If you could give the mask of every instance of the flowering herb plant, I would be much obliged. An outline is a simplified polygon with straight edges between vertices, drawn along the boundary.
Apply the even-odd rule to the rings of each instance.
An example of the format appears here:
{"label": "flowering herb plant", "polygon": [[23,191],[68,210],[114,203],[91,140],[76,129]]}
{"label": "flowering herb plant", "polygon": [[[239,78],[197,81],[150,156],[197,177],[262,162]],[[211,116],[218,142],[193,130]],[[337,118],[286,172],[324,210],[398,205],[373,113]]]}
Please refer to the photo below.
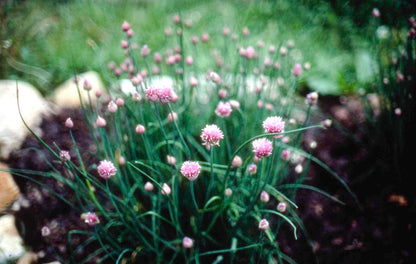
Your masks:
{"label": "flowering herb plant", "polygon": [[[97,245],[88,259],[79,259],[71,253],[71,261],[110,263],[204,263],[235,262],[239,263],[273,261],[292,263],[291,258],[280,250],[277,235],[281,228],[290,228],[295,238],[303,226],[296,209],[295,196],[299,188],[314,190],[337,202],[342,202],[321,190],[303,184],[310,160],[324,167],[349,190],[348,186],[332,171],[309,153],[301,149],[301,133],[308,129],[322,129],[330,125],[330,121],[309,125],[309,114],[317,105],[318,93],[307,94],[306,102],[296,94],[297,82],[312,65],[291,57],[291,52],[295,49],[293,41],[275,43],[268,48],[260,40],[256,48],[244,45],[244,37],[251,33],[244,27],[241,35],[231,33],[230,29],[224,27],[222,35],[225,45],[212,51],[205,47],[211,40],[209,33],[202,34],[201,41],[178,16],[174,16],[175,37],[171,28],[165,31],[166,36],[175,46],[174,50],[167,50],[165,56],[158,52],[152,53],[151,48],[144,44],[141,48],[134,42],[135,34],[127,21],[121,25],[125,36],[120,45],[127,58],[118,66],[113,62],[108,65],[117,79],[127,78],[130,85],[126,88],[117,81],[116,88],[91,94],[88,80],[82,84],[75,78],[79,88],[89,92],[88,99],[79,94],[85,119],[96,147],[92,153],[101,161],[94,164],[83,163],[82,153],[72,132],[78,125],[69,116],[65,124],[74,146],[69,150],[63,150],[57,145],[49,146],[33,133],[65,168],[71,177],[53,174],[56,179],[70,187],[76,199],[70,205],[80,213],[80,219],[87,225],[86,230],[71,230],[68,235],[71,252],[81,251],[85,244],[73,242],[72,238]],[[198,63],[198,57],[206,51],[214,53],[214,70],[203,69]]]}

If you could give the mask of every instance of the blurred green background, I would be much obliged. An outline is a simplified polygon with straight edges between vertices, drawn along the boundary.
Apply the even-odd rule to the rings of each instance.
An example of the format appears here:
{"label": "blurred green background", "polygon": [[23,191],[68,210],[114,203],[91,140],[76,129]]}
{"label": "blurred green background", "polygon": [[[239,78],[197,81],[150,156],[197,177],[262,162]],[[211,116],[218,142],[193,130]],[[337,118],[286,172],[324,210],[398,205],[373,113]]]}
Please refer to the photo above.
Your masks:
{"label": "blurred green background", "polygon": [[[125,56],[120,47],[120,40],[125,37],[120,28],[124,20],[129,21],[135,33],[133,40],[140,45],[147,44],[153,52],[174,47],[173,42],[163,34],[165,28],[170,27],[174,29],[172,19],[175,14],[180,14],[183,21],[190,20],[193,24],[192,28],[186,31],[184,38],[187,42],[194,32],[200,37],[201,33],[207,32],[212,36],[208,48],[215,48],[215,44],[223,41],[221,33],[224,26],[230,27],[232,33],[240,34],[243,27],[248,26],[251,35],[244,40],[245,45],[255,45],[261,39],[268,45],[280,46],[291,38],[302,51],[303,60],[311,62],[312,68],[305,80],[309,87],[325,94],[353,93],[360,87],[366,87],[376,79],[373,64],[377,62],[374,55],[375,31],[379,25],[384,24],[397,29],[407,26],[397,22],[415,12],[414,1],[340,1],[330,0],[324,1],[278,0],[274,1],[202,0],[188,0],[174,1],[170,0],[124,1],[120,0],[26,1],[6,0],[0,2],[0,38],[1,42],[0,59],[0,79],[23,79],[33,84],[44,94],[48,94],[75,72],[96,70],[108,84],[112,79],[107,70],[107,63],[111,61],[122,62]],[[380,10],[381,17],[377,20],[370,16],[374,6]],[[393,30],[388,29],[388,34],[399,34]],[[235,43],[229,45],[234,47]]]}

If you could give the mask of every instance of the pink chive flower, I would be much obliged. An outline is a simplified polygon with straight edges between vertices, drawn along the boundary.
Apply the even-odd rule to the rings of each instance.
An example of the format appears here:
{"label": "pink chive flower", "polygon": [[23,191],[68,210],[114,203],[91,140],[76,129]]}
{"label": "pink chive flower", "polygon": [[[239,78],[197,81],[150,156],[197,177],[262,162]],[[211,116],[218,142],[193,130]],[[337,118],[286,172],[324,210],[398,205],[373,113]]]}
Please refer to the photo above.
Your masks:
{"label": "pink chive flower", "polygon": [[108,179],[112,176],[116,175],[117,170],[114,165],[111,161],[104,160],[99,162],[101,163],[98,165],[97,170],[99,174],[102,178],[107,180]]}
{"label": "pink chive flower", "polygon": [[118,108],[116,103],[114,101],[110,101],[107,108],[110,113],[114,113],[116,112]]}
{"label": "pink chive flower", "polygon": [[135,129],[136,133],[140,135],[144,134],[145,130],[145,127],[143,125],[139,124],[140,125],[137,125]]}
{"label": "pink chive flower", "polygon": [[232,108],[235,109],[239,109],[240,107],[240,103],[238,101],[234,100],[230,100],[229,102]]}
{"label": "pink chive flower", "polygon": [[160,63],[162,60],[162,55],[161,57],[160,53],[156,53],[158,52],[154,53],[154,59],[155,63]]}
{"label": "pink chive flower", "polygon": [[191,39],[191,43],[193,44],[197,44],[198,42],[198,37],[194,36],[192,36]]}
{"label": "pink chive flower", "polygon": [[232,109],[230,103],[226,102],[224,102],[220,101],[215,111],[216,115],[223,118],[224,117],[229,117],[232,111]]}
{"label": "pink chive flower", "polygon": [[269,202],[270,198],[269,194],[265,191],[263,190],[260,195],[260,197],[261,201],[266,203]]}
{"label": "pink chive flower", "polygon": [[214,72],[211,72],[209,75],[209,77],[211,80],[212,81],[218,85],[220,85],[222,82],[221,78],[218,73]]}
{"label": "pink chive flower", "polygon": [[96,123],[97,127],[101,127],[102,128],[106,126],[106,124],[107,124],[105,119],[100,116],[99,115],[96,121]]}
{"label": "pink chive flower", "polygon": [[92,89],[91,83],[86,79],[85,78],[83,85],[84,90],[89,91]]}
{"label": "pink chive flower", "polygon": [[302,71],[302,66],[299,64],[295,64],[292,69],[292,71],[293,75],[297,77],[301,75]]}
{"label": "pink chive flower", "polygon": [[196,180],[200,173],[201,166],[200,166],[198,162],[194,161],[185,161],[182,165],[180,170],[182,175],[186,177],[189,181],[193,181]]}
{"label": "pink chive flower", "polygon": [[176,112],[173,112],[169,113],[167,117],[168,121],[172,123],[172,122],[177,121],[178,117],[177,113]]}
{"label": "pink chive flower", "polygon": [[332,121],[331,119],[327,119],[322,121],[321,120],[321,124],[325,127],[323,128],[328,128],[332,126]]}
{"label": "pink chive flower", "polygon": [[144,58],[148,56],[150,52],[150,50],[148,46],[146,45],[144,45],[141,50],[141,56]]}
{"label": "pink chive flower", "polygon": [[261,139],[257,139],[252,142],[253,149],[253,153],[254,151],[256,157],[260,159],[264,157],[267,157],[271,155],[273,149],[272,142],[266,138],[259,138]]}
{"label": "pink chive flower", "polygon": [[142,99],[141,95],[137,92],[134,92],[132,96],[132,100],[135,102],[140,102]]}
{"label": "pink chive flower", "polygon": [[396,108],[395,110],[395,114],[398,116],[399,116],[403,113],[402,112],[401,108]]}
{"label": "pink chive flower", "polygon": [[65,122],[65,127],[69,128],[73,128],[74,125],[72,119],[68,117]]}
{"label": "pink chive flower", "polygon": [[61,150],[63,151],[60,151],[59,155],[60,159],[62,162],[66,162],[71,160],[71,157],[68,151],[67,151]]}
{"label": "pink chive flower", "polygon": [[208,33],[203,33],[205,34],[202,34],[201,38],[202,42],[208,42],[210,39],[210,37]]}
{"label": "pink chive flower", "polygon": [[100,223],[100,221],[98,217],[95,213],[87,212],[88,213],[84,213],[81,215],[81,219],[85,221],[84,222],[90,226],[95,226],[95,225]]}
{"label": "pink chive flower", "polygon": [[259,223],[259,229],[264,231],[268,229],[269,229],[269,223],[266,219],[262,219]]}
{"label": "pink chive flower", "polygon": [[185,60],[186,64],[188,65],[192,65],[193,64],[193,60],[192,56],[187,56]]}
{"label": "pink chive flower", "polygon": [[219,98],[223,99],[227,97],[227,90],[223,89],[220,89],[218,92]]}
{"label": "pink chive flower", "polygon": [[167,155],[167,161],[169,165],[174,166],[176,163],[176,158],[172,156]]}
{"label": "pink chive flower", "polygon": [[154,185],[150,182],[146,182],[144,186],[144,189],[149,192],[152,191],[153,191],[154,187]]}
{"label": "pink chive flower", "polygon": [[285,213],[287,209],[287,204],[284,202],[280,202],[277,206],[277,211],[279,211],[281,213]]}
{"label": "pink chive flower", "polygon": [[193,245],[194,243],[192,239],[188,237],[184,237],[182,243],[183,247],[188,249],[193,247]]}
{"label": "pink chive flower", "polygon": [[286,55],[288,53],[288,49],[286,47],[282,46],[279,51],[281,55]]}
{"label": "pink chive flower", "polygon": [[246,50],[245,49],[245,53],[244,57],[247,57],[245,58],[250,59],[254,57],[255,53],[255,51],[253,47],[252,46],[248,46]]}
{"label": "pink chive flower", "polygon": [[157,102],[159,98],[158,95],[158,89],[153,87],[149,87],[146,91],[146,96],[149,101],[153,102]]}
{"label": "pink chive flower", "polygon": [[254,164],[250,164],[248,168],[248,171],[251,175],[256,174],[257,170],[257,165],[253,163]]}
{"label": "pink chive flower", "polygon": [[[265,129],[265,133],[280,133],[284,132],[285,124],[281,117],[275,116],[271,116],[273,117],[268,117],[267,119],[263,121],[263,128]],[[273,137],[277,138],[282,137],[282,135],[276,135]]]}
{"label": "pink chive flower", "polygon": [[286,136],[282,138],[282,143],[283,143],[287,144],[290,140],[290,138]]}
{"label": "pink chive flower", "polygon": [[165,183],[163,183],[161,193],[163,195],[169,195],[171,193],[171,189],[169,185]]}
{"label": "pink chive flower", "polygon": [[131,28],[130,24],[126,21],[124,21],[121,28],[122,28],[122,30],[126,32],[127,31]]}
{"label": "pink chive flower", "polygon": [[171,87],[165,87],[157,89],[157,95],[159,99],[159,101],[163,104],[168,104],[170,100],[171,101],[173,96],[173,92]]}
{"label": "pink chive flower", "polygon": [[181,19],[180,18],[180,17],[178,14],[174,15],[173,20],[173,21],[175,24],[179,24]]}
{"label": "pink chive flower", "polygon": [[222,32],[224,36],[228,36],[230,33],[230,29],[226,27],[224,27],[223,30],[223,32]]}
{"label": "pink chive flower", "polygon": [[127,49],[129,47],[129,43],[127,41],[123,40],[121,42],[121,46],[123,49]]}
{"label": "pink chive flower", "polygon": [[232,162],[232,167],[237,168],[241,167],[243,162],[241,157],[239,156],[235,156]]}
{"label": "pink chive flower", "polygon": [[219,146],[219,141],[223,139],[224,137],[224,135],[220,128],[217,125],[213,124],[211,125],[206,125],[205,128],[202,129],[201,138],[203,142],[202,145],[210,146],[211,147],[216,145]]}
{"label": "pink chive flower", "polygon": [[375,7],[372,11],[372,15],[375,19],[376,18],[380,17],[380,11],[376,8]]}
{"label": "pink chive flower", "polygon": [[102,93],[102,92],[99,88],[97,91],[96,89],[95,95],[97,98],[101,97]]}
{"label": "pink chive flower", "polygon": [[317,92],[312,92],[308,94],[307,93],[306,99],[307,103],[311,105],[316,105],[318,101],[318,98],[319,96]]}
{"label": "pink chive flower", "polygon": [[120,107],[124,106],[124,100],[121,98],[117,98],[116,100],[116,104],[119,108]]}
{"label": "pink chive flower", "polygon": [[126,159],[122,156],[121,156],[118,158],[118,162],[120,166],[124,166],[126,163]]}
{"label": "pink chive flower", "polygon": [[233,192],[232,189],[228,188],[226,188],[224,192],[225,196],[230,197],[231,196]]}
{"label": "pink chive flower", "polygon": [[250,32],[248,28],[249,27],[244,27],[242,31],[242,32],[244,36],[248,36]]}
{"label": "pink chive flower", "polygon": [[41,235],[44,237],[48,237],[51,233],[50,229],[46,226],[43,226],[41,230]]}
{"label": "pink chive flower", "polygon": [[198,85],[198,80],[193,76],[191,76],[190,79],[190,84],[193,88],[194,87]]}
{"label": "pink chive flower", "polygon": [[290,158],[290,149],[287,149],[283,150],[281,154],[281,158],[286,161],[288,161]]}

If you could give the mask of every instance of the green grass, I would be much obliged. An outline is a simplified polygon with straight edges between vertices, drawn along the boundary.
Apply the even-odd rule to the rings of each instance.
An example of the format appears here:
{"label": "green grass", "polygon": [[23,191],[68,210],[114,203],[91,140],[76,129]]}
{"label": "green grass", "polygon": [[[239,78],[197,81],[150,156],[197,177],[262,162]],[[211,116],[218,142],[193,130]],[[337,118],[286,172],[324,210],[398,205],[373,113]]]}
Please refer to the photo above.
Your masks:
{"label": "green grass", "polygon": [[[263,40],[267,43],[277,38],[279,42],[273,44],[278,47],[289,39],[293,39],[296,45],[304,47],[300,56],[305,61],[311,61],[312,67],[307,82],[309,86],[323,93],[337,93],[355,90],[358,85],[355,70],[355,53],[368,49],[369,45],[366,38],[359,35],[365,31],[354,28],[352,22],[347,19],[338,18],[328,4],[324,2],[313,6],[304,4],[300,1],[279,0],[275,1],[238,1],[234,0],[210,1],[192,1],[188,0],[176,1],[161,0],[157,1],[100,1],[78,0],[54,4],[44,1],[28,1],[23,7],[16,4],[10,7],[8,13],[10,19],[7,24],[7,37],[13,39],[8,57],[31,67],[22,68],[8,67],[5,72],[0,72],[3,78],[19,78],[30,81],[46,94],[50,93],[55,87],[68,78],[75,72],[94,70],[99,72],[107,83],[112,81],[105,67],[111,59],[119,63],[125,58],[119,44],[124,35],[120,28],[124,20],[130,21],[135,34],[133,40],[139,44],[148,44],[152,51],[162,51],[173,47],[174,38],[166,38],[163,32],[166,27],[174,28],[172,17],[179,12],[184,21],[188,19],[193,22],[193,28],[184,31],[184,40],[188,43],[193,32],[208,32],[213,40],[204,47],[215,48],[216,42],[222,46],[223,40],[221,33],[224,26],[229,27],[232,32],[240,35],[244,25],[250,29],[250,36],[244,39],[240,36],[240,45],[256,45],[258,40]],[[229,42],[230,48],[235,48],[235,43]],[[204,65],[209,65],[208,56]]]}

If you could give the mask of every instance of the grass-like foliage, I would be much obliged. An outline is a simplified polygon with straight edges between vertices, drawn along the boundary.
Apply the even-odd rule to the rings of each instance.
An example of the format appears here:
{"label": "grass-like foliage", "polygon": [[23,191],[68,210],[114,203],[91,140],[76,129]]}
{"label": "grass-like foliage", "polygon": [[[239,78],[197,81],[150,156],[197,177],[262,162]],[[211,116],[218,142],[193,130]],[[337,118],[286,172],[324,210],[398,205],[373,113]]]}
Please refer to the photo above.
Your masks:
{"label": "grass-like foliage", "polygon": [[[246,28],[239,34],[232,35],[227,28],[219,29],[214,37],[196,32],[178,16],[174,16],[172,31],[164,33],[174,49],[158,53],[151,51],[151,47],[134,45],[135,34],[126,21],[122,26],[125,36],[120,45],[127,58],[121,63],[110,63],[110,69],[118,79],[127,79],[124,83],[116,82],[114,90],[110,88],[108,96],[99,92],[84,98],[79,94],[85,116],[96,146],[92,153],[102,162],[87,165],[82,159],[82,153],[89,150],[77,148],[77,140],[72,133],[73,123],[69,118],[65,124],[73,140],[72,157],[58,145],[48,146],[35,135],[53,154],[60,164],[64,165],[70,177],[64,177],[55,170],[43,176],[56,178],[74,191],[75,198],[70,201],[63,197],[80,214],[88,230],[70,230],[68,240],[73,258],[67,262],[87,263],[93,259],[103,263],[261,263],[273,261],[293,263],[292,259],[280,251],[277,236],[280,228],[291,228],[295,239],[303,226],[297,214],[295,198],[298,189],[303,188],[318,192],[340,203],[335,197],[304,183],[310,161],[318,163],[337,177],[335,173],[310,154],[301,150],[301,133],[307,129],[322,128],[331,122],[310,125],[308,119],[318,100],[318,93],[310,93],[306,98],[299,98],[296,92],[297,82],[311,66],[296,56],[289,56],[294,43],[281,41],[269,47],[262,43],[246,43],[245,38],[251,32]],[[92,242],[98,245],[87,259],[76,259],[76,253]],[[72,236],[81,236],[86,242],[76,247],[72,246]],[[201,58],[213,61],[211,70],[198,63]],[[79,90],[90,88],[88,80],[82,83],[74,78]],[[161,82],[161,75],[172,84]],[[47,226],[42,234],[48,235]]]}

